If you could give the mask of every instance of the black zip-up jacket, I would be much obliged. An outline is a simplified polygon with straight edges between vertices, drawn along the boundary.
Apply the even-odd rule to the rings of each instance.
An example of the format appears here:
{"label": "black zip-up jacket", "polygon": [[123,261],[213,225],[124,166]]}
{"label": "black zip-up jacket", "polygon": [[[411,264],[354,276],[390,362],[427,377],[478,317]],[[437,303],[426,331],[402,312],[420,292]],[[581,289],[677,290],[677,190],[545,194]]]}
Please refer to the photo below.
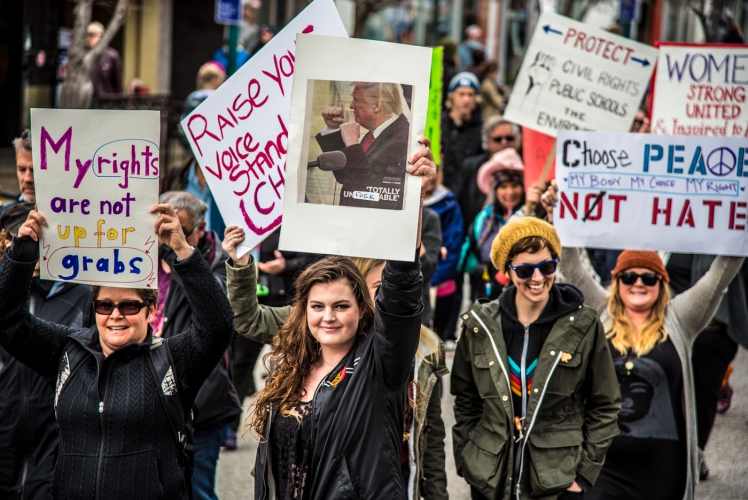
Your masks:
{"label": "black zip-up jacket", "polygon": [[[476,182],[476,172],[464,172],[463,167],[464,162],[468,157],[482,153],[482,129],[483,123],[480,108],[476,107],[469,120],[459,125],[455,123],[449,115],[449,110],[444,111],[441,122],[442,160],[443,177],[442,184],[453,192],[461,203],[464,199],[463,194],[465,186]],[[468,227],[471,220],[463,227]]]}
{"label": "black zip-up jacket", "polygon": [[[54,389],[52,384],[22,363],[16,360],[0,347],[0,498],[7,500],[30,500],[51,498],[55,451],[58,443],[57,430],[53,409]],[[36,316],[46,321],[78,328],[89,327],[94,323],[90,286],[63,282],[41,281],[35,277],[31,289],[32,310]]]}
{"label": "black zip-up jacket", "polygon": [[[325,377],[316,390],[312,404],[312,463],[308,478],[311,482],[310,498],[318,500],[359,499],[405,499],[401,468],[402,441],[408,382],[413,379],[413,361],[419,341],[420,325],[423,307],[421,302],[422,280],[418,259],[413,263],[388,261],[383,271],[381,287],[376,298],[377,304],[373,326],[363,335],[359,337],[351,350],[338,365]],[[269,443],[272,421],[277,417],[277,409],[268,409],[264,440],[258,447],[255,480],[255,500],[276,500]]]}
{"label": "black zip-up jacket", "polygon": [[[179,451],[159,395],[160,388],[154,380],[147,357],[151,342],[150,330],[145,341],[120,348],[104,360],[96,326],[82,330],[48,323],[31,315],[26,309],[29,285],[38,254],[38,244],[25,238],[28,250],[10,248],[0,264],[0,346],[48,380],[55,379],[68,342],[76,341],[89,352],[74,372],[69,373],[56,402],[60,441],[53,485],[53,498],[58,499],[97,500],[166,499],[181,498],[186,491],[183,471],[178,462]],[[176,388],[186,409],[190,407],[200,387],[229,345],[233,332],[233,315],[227,297],[200,254],[194,251],[188,258],[174,264],[173,269],[184,282],[193,314],[192,325],[187,331],[170,339],[170,348],[176,368]],[[16,239],[13,247],[24,241]]]}
{"label": "black zip-up jacket", "polygon": [[[232,420],[241,414],[241,403],[232,382],[230,358],[227,353],[215,366],[198,393],[195,402],[197,409],[195,429],[199,429],[218,422]],[[162,329],[162,338],[169,338],[189,329],[193,318],[188,296],[182,279],[178,274],[172,273],[164,311],[164,319]],[[229,256],[222,250],[217,234],[211,231],[205,234],[198,244],[197,249],[203,256],[225,295],[226,285],[226,272],[225,263]],[[175,265],[176,255],[169,247],[162,246],[159,250],[170,267]]]}

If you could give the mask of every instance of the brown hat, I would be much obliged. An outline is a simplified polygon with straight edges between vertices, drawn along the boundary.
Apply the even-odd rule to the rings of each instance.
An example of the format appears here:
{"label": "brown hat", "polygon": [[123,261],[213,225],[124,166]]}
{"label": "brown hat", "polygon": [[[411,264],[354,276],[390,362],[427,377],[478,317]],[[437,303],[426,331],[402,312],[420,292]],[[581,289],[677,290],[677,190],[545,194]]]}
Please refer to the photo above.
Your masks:
{"label": "brown hat", "polygon": [[616,265],[611,274],[615,278],[620,273],[632,268],[640,267],[648,269],[662,276],[665,282],[669,284],[669,276],[667,271],[660,256],[654,251],[628,250],[624,250],[618,257]]}

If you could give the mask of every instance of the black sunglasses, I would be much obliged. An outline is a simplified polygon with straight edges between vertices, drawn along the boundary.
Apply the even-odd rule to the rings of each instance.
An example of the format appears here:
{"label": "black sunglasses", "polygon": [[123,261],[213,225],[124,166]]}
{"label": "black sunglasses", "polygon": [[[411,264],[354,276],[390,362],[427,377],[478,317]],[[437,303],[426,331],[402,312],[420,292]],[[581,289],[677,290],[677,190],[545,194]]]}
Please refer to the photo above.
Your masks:
{"label": "black sunglasses", "polygon": [[547,276],[553,275],[555,272],[557,267],[558,259],[556,258],[535,264],[527,264],[516,266],[508,265],[516,274],[517,278],[524,280],[528,279],[532,277],[535,269],[538,269],[542,275]]}
{"label": "black sunglasses", "polygon": [[129,316],[138,314],[141,309],[148,306],[148,302],[142,302],[131,300],[123,301],[117,304],[107,300],[94,300],[94,309],[97,314],[106,315],[111,315],[115,308],[119,310],[122,315]]}
{"label": "black sunglasses", "polygon": [[508,142],[512,142],[516,139],[514,135],[508,135],[506,136],[497,136],[491,137],[492,141],[497,143]]}
{"label": "black sunglasses", "polygon": [[639,278],[641,278],[643,285],[650,287],[655,286],[660,279],[661,281],[661,276],[655,273],[649,273],[639,274],[632,272],[622,272],[618,274],[619,281],[625,285],[630,286],[635,284]]}
{"label": "black sunglasses", "polygon": [[191,229],[188,231],[186,231],[184,227],[181,228],[184,234],[185,239],[191,235],[195,230],[198,226],[199,224],[195,225],[193,225],[192,229]]}
{"label": "black sunglasses", "polygon": [[634,122],[634,124],[641,126],[643,124],[644,120],[642,119],[635,119]]}

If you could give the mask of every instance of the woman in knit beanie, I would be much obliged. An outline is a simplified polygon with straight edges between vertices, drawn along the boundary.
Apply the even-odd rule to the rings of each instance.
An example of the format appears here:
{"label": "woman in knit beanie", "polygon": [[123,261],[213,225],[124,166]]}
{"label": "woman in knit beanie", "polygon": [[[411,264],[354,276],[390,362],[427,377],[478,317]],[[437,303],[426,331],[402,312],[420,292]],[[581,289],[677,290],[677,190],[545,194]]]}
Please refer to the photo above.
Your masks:
{"label": "woman in knit beanie", "polygon": [[605,453],[617,431],[616,416],[620,408],[620,397],[612,362],[597,313],[583,305],[584,297],[573,285],[555,283],[554,276],[562,245],[553,226],[532,216],[515,220],[503,226],[493,242],[490,255],[493,266],[507,275],[511,283],[495,301],[477,303],[462,316],[462,332],[456,349],[451,378],[451,390],[455,398],[454,450],[457,472],[471,485],[471,499],[582,499],[583,490],[595,481],[605,457]]}
{"label": "woman in knit beanie", "polygon": [[494,154],[491,159],[480,168],[477,174],[477,184],[480,190],[488,196],[488,203],[475,219],[468,229],[462,248],[458,269],[469,274],[473,300],[484,298],[496,299],[510,279],[500,270],[495,268],[491,261],[491,251],[492,245],[501,228],[506,224],[513,213],[525,204],[525,198],[523,174],[524,166],[522,160],[515,149],[508,148]]}

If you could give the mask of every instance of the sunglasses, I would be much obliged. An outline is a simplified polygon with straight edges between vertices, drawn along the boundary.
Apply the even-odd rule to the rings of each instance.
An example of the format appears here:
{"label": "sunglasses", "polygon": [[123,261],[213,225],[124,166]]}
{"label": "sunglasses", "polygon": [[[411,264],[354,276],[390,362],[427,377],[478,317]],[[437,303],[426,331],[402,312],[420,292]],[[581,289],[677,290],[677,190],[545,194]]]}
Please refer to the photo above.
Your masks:
{"label": "sunglasses", "polygon": [[141,309],[148,306],[148,302],[142,302],[131,300],[123,301],[117,304],[107,300],[94,300],[94,309],[97,314],[106,315],[111,315],[115,308],[119,310],[122,315],[129,316],[138,314]]}
{"label": "sunglasses", "polygon": [[491,137],[491,141],[498,143],[507,142],[512,142],[516,139],[514,135],[508,135],[506,136],[499,136]]}
{"label": "sunglasses", "polygon": [[634,122],[634,124],[641,126],[643,123],[644,122],[643,119],[635,119]]}
{"label": "sunglasses", "polygon": [[660,279],[661,281],[661,276],[655,273],[649,273],[639,274],[632,272],[622,272],[618,274],[619,281],[625,285],[630,286],[635,284],[640,277],[644,286],[650,287],[655,286]]}
{"label": "sunglasses", "polygon": [[200,224],[196,224],[188,231],[183,227],[180,228],[182,229],[185,239],[189,237],[195,230],[198,226]]}
{"label": "sunglasses", "polygon": [[519,279],[524,280],[531,278],[533,276],[535,269],[538,269],[542,275],[547,276],[553,275],[555,272],[557,267],[558,259],[557,258],[534,264],[527,264],[515,266],[508,264],[508,267],[511,268]]}

